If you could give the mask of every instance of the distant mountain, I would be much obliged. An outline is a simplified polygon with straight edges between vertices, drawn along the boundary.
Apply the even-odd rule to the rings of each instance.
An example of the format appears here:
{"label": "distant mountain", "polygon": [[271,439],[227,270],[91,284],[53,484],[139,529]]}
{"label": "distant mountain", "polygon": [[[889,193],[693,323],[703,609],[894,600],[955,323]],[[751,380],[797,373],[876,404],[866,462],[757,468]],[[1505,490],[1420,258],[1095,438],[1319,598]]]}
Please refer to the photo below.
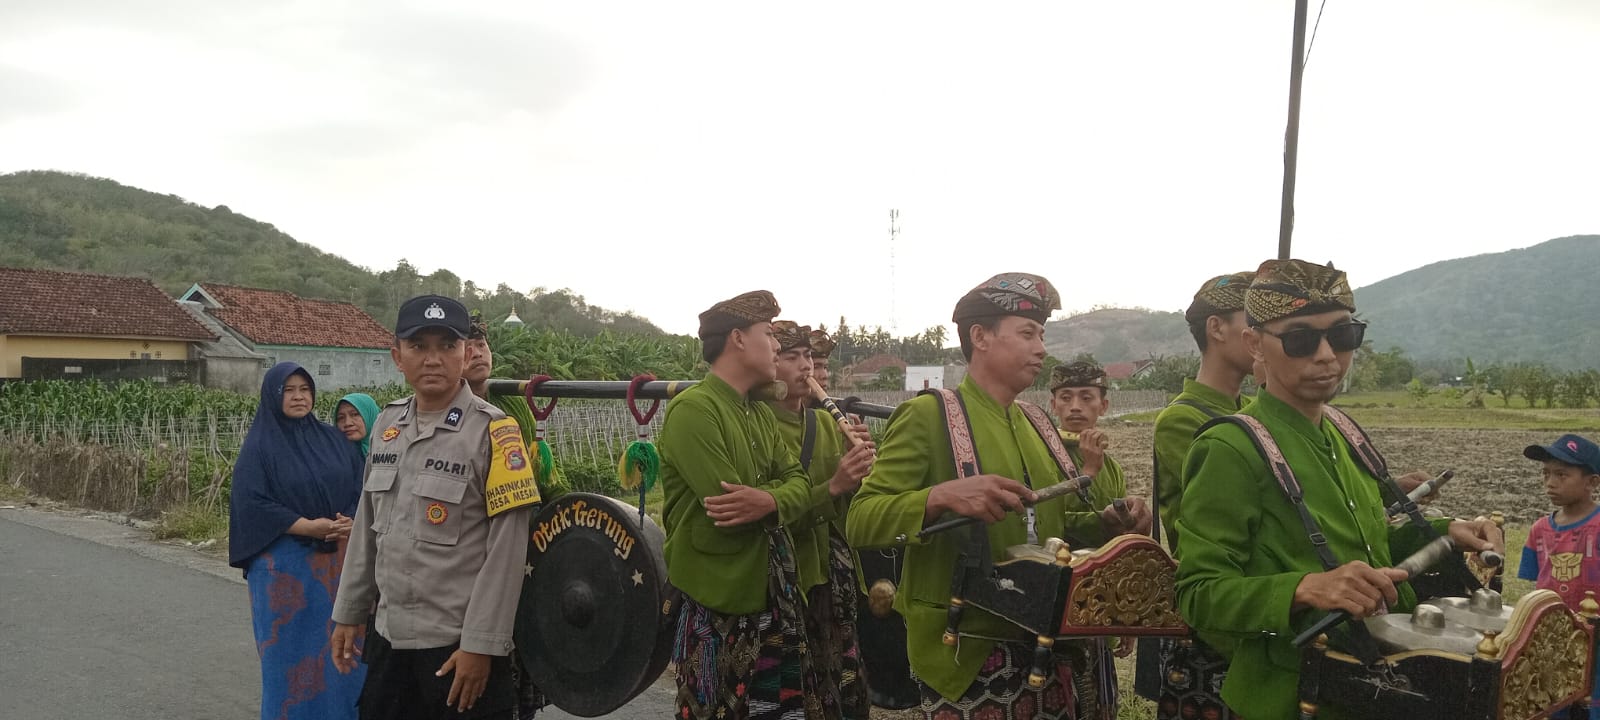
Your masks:
{"label": "distant mountain", "polygon": [[1556,238],[1533,247],[1437,262],[1356,290],[1359,314],[1373,324],[1368,336],[1380,350],[1396,345],[1418,360],[1472,358],[1476,363],[1538,362],[1554,368],[1572,369],[1600,367],[1600,247],[1600,234]]}
{"label": "distant mountain", "polygon": [[1195,354],[1197,350],[1182,315],[1174,312],[1155,312],[1147,310],[1111,308],[1097,310],[1048,323],[1046,327],[1046,349],[1053,357],[1069,359],[1083,353],[1091,353],[1100,363],[1107,363],[1145,359],[1153,356]]}
{"label": "distant mountain", "polygon": [[403,259],[394,270],[375,272],[298,241],[270,225],[233,212],[225,206],[204,208],[176,196],[146,191],[105,179],[61,172],[31,171],[0,175],[0,266],[93,272],[149,278],[174,296],[196,282],[213,282],[288,291],[304,297],[353,302],[384,323],[391,323],[399,304],[407,297],[428,292],[458,298],[492,318],[505,316],[515,308],[530,326],[561,329],[588,336],[605,329],[654,335],[664,332],[644,318],[588,305],[581,296],[565,289],[528,297],[502,284],[491,292],[442,268],[424,276]]}

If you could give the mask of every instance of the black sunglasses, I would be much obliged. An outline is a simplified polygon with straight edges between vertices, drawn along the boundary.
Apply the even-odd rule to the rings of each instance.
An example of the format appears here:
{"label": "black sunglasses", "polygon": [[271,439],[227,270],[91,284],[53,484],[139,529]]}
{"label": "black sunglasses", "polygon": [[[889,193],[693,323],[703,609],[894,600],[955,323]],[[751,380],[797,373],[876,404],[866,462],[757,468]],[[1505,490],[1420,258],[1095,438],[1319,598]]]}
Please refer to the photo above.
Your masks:
{"label": "black sunglasses", "polygon": [[1337,324],[1325,329],[1307,328],[1298,328],[1279,333],[1274,333],[1260,326],[1256,328],[1259,332],[1276,337],[1281,341],[1285,353],[1288,357],[1297,358],[1309,357],[1317,352],[1324,337],[1334,352],[1347,352],[1355,350],[1362,345],[1367,324],[1358,320],[1353,322]]}

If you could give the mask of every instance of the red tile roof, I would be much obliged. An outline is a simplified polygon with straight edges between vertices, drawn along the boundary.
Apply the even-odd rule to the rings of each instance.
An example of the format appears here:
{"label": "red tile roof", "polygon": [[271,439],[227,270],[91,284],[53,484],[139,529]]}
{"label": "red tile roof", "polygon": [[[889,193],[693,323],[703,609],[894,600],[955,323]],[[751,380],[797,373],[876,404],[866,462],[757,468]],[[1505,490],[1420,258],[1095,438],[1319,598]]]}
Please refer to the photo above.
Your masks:
{"label": "red tile roof", "polygon": [[216,337],[148,279],[50,270],[0,267],[0,334],[46,333],[64,335],[167,338],[183,340],[212,340]]}
{"label": "red tile roof", "polygon": [[894,367],[904,370],[908,365],[904,360],[890,354],[880,353],[864,359],[849,368],[851,375],[875,375],[885,368]]}
{"label": "red tile roof", "polygon": [[198,286],[222,306],[208,309],[209,313],[255,344],[384,349],[393,346],[393,333],[359,308],[349,303],[301,298],[289,292],[206,283]]}
{"label": "red tile roof", "polygon": [[1137,360],[1139,361],[1109,363],[1104,366],[1107,378],[1113,380],[1126,380],[1130,379],[1151,364],[1151,360]]}

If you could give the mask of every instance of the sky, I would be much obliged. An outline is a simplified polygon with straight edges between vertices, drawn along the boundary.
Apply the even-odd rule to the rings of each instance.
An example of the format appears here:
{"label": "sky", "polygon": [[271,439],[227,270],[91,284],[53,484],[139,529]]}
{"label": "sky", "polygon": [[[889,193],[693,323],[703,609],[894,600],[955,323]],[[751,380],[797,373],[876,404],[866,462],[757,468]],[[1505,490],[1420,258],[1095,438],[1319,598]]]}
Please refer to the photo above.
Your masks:
{"label": "sky", "polygon": [[[443,267],[486,287],[573,289],[595,305],[639,313],[671,332],[693,333],[698,313],[716,301],[757,287],[775,291],[786,317],[808,324],[880,325],[904,335],[947,322],[956,298],[995,272],[1024,271],[1045,275],[1061,289],[1066,312],[1116,305],[1180,311],[1207,276],[1251,268],[1276,253],[1294,3],[1285,0],[949,3],[937,2],[431,2],[331,0],[8,0],[0,5],[0,173],[39,168],[78,172],[243,213],[376,271],[405,258],[425,273]],[[1310,0],[1311,19],[1322,13],[1305,74],[1293,256],[1345,268],[1357,288],[1437,260],[1524,247],[1564,235],[1600,233],[1600,55],[1600,4],[1587,0]],[[899,234],[891,243],[888,211],[899,210]]]}

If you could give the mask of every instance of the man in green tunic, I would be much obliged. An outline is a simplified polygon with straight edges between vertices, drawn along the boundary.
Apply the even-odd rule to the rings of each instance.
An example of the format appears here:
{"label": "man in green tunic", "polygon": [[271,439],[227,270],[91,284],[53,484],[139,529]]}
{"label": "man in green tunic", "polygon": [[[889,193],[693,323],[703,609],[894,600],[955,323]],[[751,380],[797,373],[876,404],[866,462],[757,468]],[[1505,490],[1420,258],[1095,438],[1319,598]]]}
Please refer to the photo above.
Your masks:
{"label": "man in green tunic", "polygon": [[[958,478],[940,398],[924,394],[900,405],[890,419],[874,465],[851,506],[847,534],[852,546],[862,550],[905,544],[905,568],[894,606],[906,618],[909,660],[922,688],[922,714],[930,718],[1008,717],[1065,718],[1099,717],[1114,704],[1114,688],[1097,681],[1082,644],[1057,644],[1057,662],[1040,689],[1027,686],[1032,637],[998,616],[968,606],[961,624],[962,638],[953,646],[941,642],[955,563],[968,544],[965,530],[917,538],[918,530],[950,513],[985,520],[993,560],[1000,560],[1006,547],[1060,537],[1077,546],[1095,546],[1128,529],[1113,508],[1088,508],[1075,497],[1055,498],[1025,511],[1024,504],[1035,501],[1035,490],[1063,480],[1049,449],[1016,402],[1017,396],[1032,385],[1044,363],[1044,322],[1061,304],[1053,286],[1042,277],[1021,273],[1006,273],[990,279],[962,297],[952,314],[969,371],[959,388],[981,473]],[[1148,507],[1133,498],[1129,509],[1148,523]]]}
{"label": "man in green tunic", "polygon": [[1242,406],[1240,395],[1244,377],[1252,372],[1253,359],[1244,344],[1243,332],[1247,324],[1244,309],[1245,293],[1254,277],[1254,272],[1241,272],[1211,278],[1199,289],[1185,313],[1185,319],[1202,357],[1196,377],[1183,381],[1183,391],[1157,416],[1154,432],[1154,458],[1155,514],[1167,536],[1167,546],[1176,550],[1177,538],[1174,527],[1181,503],[1183,465],[1197,429],[1211,418],[1238,412]]}
{"label": "man in green tunic", "polygon": [[811,408],[809,383],[813,370],[811,328],[782,320],[772,323],[779,346],[776,377],[787,389],[783,400],[769,401],[784,441],[806,470],[813,485],[827,485],[835,506],[830,513],[815,513],[790,526],[799,583],[807,598],[806,617],[808,640],[823,717],[868,720],[870,707],[856,630],[858,584],[853,557],[842,535],[849,499],[871,467],[874,449],[865,426],[854,427],[854,444],[825,410]]}
{"label": "man in green tunic", "polygon": [[[1253,271],[1211,277],[1196,293],[1184,316],[1202,357],[1196,377],[1184,379],[1183,390],[1158,416],[1154,428],[1153,488],[1157,540],[1165,529],[1168,548],[1177,549],[1175,524],[1181,502],[1184,461],[1198,429],[1209,419],[1238,412],[1243,406],[1240,396],[1244,376],[1251,372],[1254,360],[1244,345],[1243,332],[1246,326],[1245,293],[1254,277]],[[1157,716],[1163,720],[1210,712],[1219,720],[1234,718],[1212,689],[1226,674],[1226,661],[1202,642],[1181,643],[1152,639],[1141,642],[1135,686],[1141,694],[1158,702]],[[1169,666],[1185,669],[1173,684]]]}
{"label": "man in green tunic", "polygon": [[814,329],[809,331],[809,342],[812,354],[813,376],[819,385],[825,390],[831,390],[831,373],[829,364],[832,351],[836,348],[837,344],[824,329]]}
{"label": "man in green tunic", "polygon": [[[1266,426],[1304,490],[1304,503],[1318,523],[1339,568],[1325,571],[1297,513],[1243,429],[1226,423],[1205,430],[1195,442],[1185,462],[1183,499],[1176,525],[1179,537],[1177,591],[1180,611],[1199,636],[1231,661],[1221,699],[1245,718],[1287,718],[1296,712],[1300,654],[1290,639],[1330,610],[1343,610],[1360,619],[1385,608],[1407,612],[1416,600],[1403,572],[1391,567],[1427,540],[1415,525],[1388,525],[1378,485],[1353,456],[1351,448],[1324,414],[1325,404],[1333,398],[1364,335],[1365,324],[1354,319],[1355,299],[1343,272],[1293,259],[1264,262],[1246,294],[1247,328],[1242,335],[1252,355],[1263,363],[1268,385],[1242,413]],[[1501,549],[1504,541],[1493,523],[1441,519],[1434,524],[1466,550]],[[1337,707],[1327,707],[1324,716],[1341,718]]]}
{"label": "man in green tunic", "polygon": [[753,291],[717,304],[700,315],[699,333],[710,374],[671,401],[666,409],[659,441],[666,536],[664,552],[669,578],[684,595],[673,656],[677,678],[677,717],[734,720],[745,718],[804,719],[811,688],[802,612],[804,600],[796,578],[792,541],[787,530],[815,517],[832,518],[836,511],[833,488],[826,484],[814,486],[783,438],[770,406],[749,396],[752,389],[775,381],[777,350],[771,323],[780,309],[769,291]]}
{"label": "man in green tunic", "polygon": [[1104,369],[1095,362],[1076,361],[1052,368],[1049,387],[1051,392],[1051,409],[1060,424],[1060,435],[1070,455],[1082,473],[1095,479],[1089,493],[1099,507],[1126,495],[1126,484],[1120,464],[1106,453],[1110,441],[1104,432],[1097,427],[1098,420],[1109,410],[1107,379]]}

